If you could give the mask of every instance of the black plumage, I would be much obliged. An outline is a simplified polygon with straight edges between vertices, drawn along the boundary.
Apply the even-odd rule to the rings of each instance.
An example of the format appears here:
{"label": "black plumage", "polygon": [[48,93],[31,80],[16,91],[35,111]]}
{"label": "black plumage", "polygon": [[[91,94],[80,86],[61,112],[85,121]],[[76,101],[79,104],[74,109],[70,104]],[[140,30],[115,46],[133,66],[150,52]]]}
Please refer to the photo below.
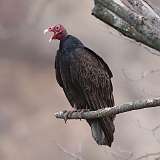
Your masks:
{"label": "black plumage", "polygon": [[[72,107],[79,109],[85,109],[96,110],[101,108],[110,107],[114,106],[114,100],[112,92],[113,92],[112,83],[111,84],[112,73],[108,66],[101,57],[91,50],[83,45],[81,41],[75,37],[71,35],[67,35],[65,38],[60,41],[59,49],[56,56],[55,63],[56,77],[59,84],[63,89],[66,96]],[[87,120],[91,128],[93,138],[96,140],[97,144],[102,145],[106,145],[111,146],[113,139],[113,134],[115,129],[113,123],[114,117],[106,117],[98,119]]]}

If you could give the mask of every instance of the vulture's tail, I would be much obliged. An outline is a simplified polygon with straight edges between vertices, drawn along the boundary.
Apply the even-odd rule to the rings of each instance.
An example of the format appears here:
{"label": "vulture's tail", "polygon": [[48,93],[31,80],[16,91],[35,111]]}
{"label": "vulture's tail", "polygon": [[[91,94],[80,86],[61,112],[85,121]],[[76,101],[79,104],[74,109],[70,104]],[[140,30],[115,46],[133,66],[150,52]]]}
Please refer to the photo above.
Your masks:
{"label": "vulture's tail", "polygon": [[106,117],[104,118],[92,120],[87,120],[87,121],[89,124],[91,128],[93,138],[94,138],[98,145],[107,145],[111,147],[112,141],[113,143],[113,138],[114,138],[113,136],[115,129],[113,121],[115,119],[108,117]]}

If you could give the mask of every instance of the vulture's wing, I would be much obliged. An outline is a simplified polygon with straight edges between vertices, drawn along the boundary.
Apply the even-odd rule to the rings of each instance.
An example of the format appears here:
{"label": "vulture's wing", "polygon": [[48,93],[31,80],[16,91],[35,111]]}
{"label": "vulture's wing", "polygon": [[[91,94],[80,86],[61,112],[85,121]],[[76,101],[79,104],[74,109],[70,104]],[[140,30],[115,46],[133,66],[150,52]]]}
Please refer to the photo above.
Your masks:
{"label": "vulture's wing", "polygon": [[102,58],[101,58],[92,51],[90,49],[82,48],[77,48],[72,55],[73,56],[70,65],[70,71],[72,82],[75,86],[77,86],[85,98],[89,108],[92,110],[96,110],[101,108],[110,107],[114,106],[114,101],[112,93],[113,90],[111,80],[112,74],[109,68]]}
{"label": "vulture's wing", "polygon": [[[105,62],[97,55],[92,51],[90,49],[82,48],[77,48],[72,55],[73,56],[70,65],[70,70],[71,78],[73,85],[77,87],[80,93],[79,94],[83,95],[87,104],[85,105],[87,109],[94,110],[107,107],[113,107],[114,105],[114,101],[112,93],[113,91],[111,80],[112,74],[109,68]],[[87,121],[91,127],[92,133],[92,135],[97,143],[101,145],[106,145],[111,146],[111,145],[113,141],[113,134],[115,129],[114,126],[113,122],[114,116],[110,116],[112,117],[104,117],[99,119],[87,120]]]}
{"label": "vulture's wing", "polygon": [[58,49],[55,59],[55,66],[56,78],[58,83],[62,88],[63,86],[63,82],[61,78],[60,69],[60,63],[59,65],[60,61],[60,55],[61,53]]}

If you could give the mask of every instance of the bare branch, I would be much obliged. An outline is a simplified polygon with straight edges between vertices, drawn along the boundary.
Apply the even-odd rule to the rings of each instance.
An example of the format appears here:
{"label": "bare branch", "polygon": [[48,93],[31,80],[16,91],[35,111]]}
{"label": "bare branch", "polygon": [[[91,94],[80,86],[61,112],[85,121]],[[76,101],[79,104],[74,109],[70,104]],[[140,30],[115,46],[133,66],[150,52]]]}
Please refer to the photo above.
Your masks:
{"label": "bare branch", "polygon": [[[106,116],[115,115],[117,114],[126,112],[134,110],[142,109],[147,108],[156,107],[160,106],[160,97],[157,98],[142,100],[131,102],[117,106],[116,106],[109,108],[100,109],[96,111],[82,112],[76,112],[76,111],[71,114],[69,114],[67,118],[70,119],[93,119],[102,117]],[[56,118],[64,119],[64,120],[66,119],[65,115],[66,111],[62,111],[55,113],[55,115]]]}
{"label": "bare branch", "polygon": [[159,16],[147,2],[142,0],[128,0],[128,1],[135,10],[136,12],[151,19],[157,19],[155,20],[159,21]]}
{"label": "bare branch", "polygon": [[76,160],[82,160],[84,159],[80,156],[67,150],[61,145],[57,143],[56,142],[57,147],[66,154],[72,158]]}
{"label": "bare branch", "polygon": [[143,126],[138,119],[137,123],[138,121],[138,126],[143,129],[147,131],[151,132],[151,133],[155,139],[158,144],[160,144],[160,140],[157,138],[156,134],[157,132],[160,128],[160,124],[156,125],[155,127],[151,129]]}
{"label": "bare branch", "polygon": [[[120,150],[120,152],[115,152],[111,151],[111,153],[115,160],[116,158],[116,160],[119,159],[128,160],[132,159],[133,155],[134,156],[133,152],[124,151]],[[127,154],[127,155],[126,156],[126,154]]]}
{"label": "bare branch", "polygon": [[149,158],[147,157],[152,157],[160,155],[160,152],[156,152],[154,153],[148,153],[142,156],[135,159],[135,160],[139,160]]}
{"label": "bare branch", "polygon": [[153,69],[142,72],[138,78],[134,79],[132,77],[128,76],[128,74],[129,72],[125,69],[123,67],[122,72],[123,74],[126,79],[130,81],[140,81],[147,77],[147,76],[151,76],[151,75],[160,73],[160,69],[159,68],[155,69]]}
{"label": "bare branch", "polygon": [[106,23],[110,25],[117,30],[126,36],[144,44],[159,51],[160,51],[160,19],[159,12],[155,11],[154,7],[150,7],[152,6],[144,0],[94,0],[95,4],[95,6],[92,12],[93,15],[101,20]]}

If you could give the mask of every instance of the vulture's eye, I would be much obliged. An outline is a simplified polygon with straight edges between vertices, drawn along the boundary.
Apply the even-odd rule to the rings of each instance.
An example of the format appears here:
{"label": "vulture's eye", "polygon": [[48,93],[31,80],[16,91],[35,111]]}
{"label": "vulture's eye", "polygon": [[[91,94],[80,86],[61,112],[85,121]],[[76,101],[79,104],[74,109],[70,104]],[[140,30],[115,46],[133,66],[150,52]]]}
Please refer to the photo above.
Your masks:
{"label": "vulture's eye", "polygon": [[53,29],[50,27],[47,29],[50,31]]}
{"label": "vulture's eye", "polygon": [[55,30],[58,31],[60,30],[60,26],[55,26]]}

